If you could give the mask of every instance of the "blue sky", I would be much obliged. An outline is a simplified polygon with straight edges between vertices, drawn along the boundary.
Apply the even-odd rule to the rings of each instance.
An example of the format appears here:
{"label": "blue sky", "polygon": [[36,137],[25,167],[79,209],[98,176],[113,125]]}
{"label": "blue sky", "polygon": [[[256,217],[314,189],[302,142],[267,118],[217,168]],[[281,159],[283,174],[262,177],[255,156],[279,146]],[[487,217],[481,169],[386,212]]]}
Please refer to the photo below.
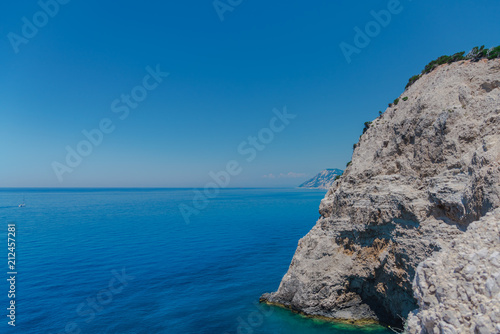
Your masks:
{"label": "blue sky", "polygon": [[[484,44],[488,47],[500,45],[500,3],[493,1],[451,1],[401,0],[397,6],[395,1],[288,1],[284,2],[221,0],[218,7],[224,20],[220,19],[212,1],[128,1],[114,2],[66,0],[56,8],[51,0],[43,0],[52,16],[42,13],[40,2],[4,2],[0,5],[2,74],[0,78],[0,155],[0,187],[200,187],[210,181],[209,173],[225,169],[229,160],[238,162],[242,171],[231,179],[230,187],[295,186],[325,168],[344,168],[366,121],[372,120],[395,98],[401,94],[409,77],[420,72],[425,64],[443,54],[450,54]],[[374,18],[371,13],[386,10],[391,6],[396,6],[388,24],[373,32],[369,42],[347,61],[339,46],[343,42],[354,45],[355,26],[363,30]],[[67,146],[75,150],[84,137],[82,130],[95,130],[103,119],[110,119],[115,130],[102,136],[102,141],[72,169],[66,162]],[[297,115],[279,132],[272,132],[273,137],[251,161],[237,150],[250,136],[267,135],[270,122],[285,106],[288,114]],[[144,93],[143,82],[148,68],[168,73],[124,119],[110,107],[112,103],[126,95]],[[59,169],[60,180],[54,170],[54,161],[72,170]],[[36,33],[25,26],[26,20],[37,29]],[[152,77],[146,82],[151,86],[156,83]]]}

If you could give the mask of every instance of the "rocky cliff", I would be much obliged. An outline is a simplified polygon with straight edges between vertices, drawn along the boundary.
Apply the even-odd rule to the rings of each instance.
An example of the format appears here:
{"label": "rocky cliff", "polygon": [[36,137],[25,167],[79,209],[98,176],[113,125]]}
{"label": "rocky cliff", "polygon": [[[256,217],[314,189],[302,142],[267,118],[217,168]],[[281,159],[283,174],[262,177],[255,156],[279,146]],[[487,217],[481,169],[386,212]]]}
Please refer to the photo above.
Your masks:
{"label": "rocky cliff", "polygon": [[407,332],[411,334],[424,333],[447,333],[451,334],[468,333],[476,333],[483,334],[500,333],[500,208],[468,226],[467,232],[451,242],[449,246],[424,261],[418,266],[414,283],[414,288],[419,307],[418,311],[410,314],[407,325]]}
{"label": "rocky cliff", "polygon": [[328,191],[320,206],[320,218],[310,232],[300,240],[289,269],[276,292],[262,295],[261,301],[282,306],[307,314],[339,319],[362,320],[375,320],[390,324],[398,324],[418,307],[412,288],[417,266],[435,252],[445,248],[464,233],[470,224],[500,205],[500,59],[477,61],[463,61],[441,65],[431,72],[423,75],[401,95],[398,103],[393,105],[380,117],[373,121],[356,146],[352,158],[352,163]]}
{"label": "rocky cliff", "polygon": [[343,171],[339,169],[327,169],[322,171],[309,180],[301,184],[298,188],[324,189],[329,189],[332,185],[338,176],[342,175]]}

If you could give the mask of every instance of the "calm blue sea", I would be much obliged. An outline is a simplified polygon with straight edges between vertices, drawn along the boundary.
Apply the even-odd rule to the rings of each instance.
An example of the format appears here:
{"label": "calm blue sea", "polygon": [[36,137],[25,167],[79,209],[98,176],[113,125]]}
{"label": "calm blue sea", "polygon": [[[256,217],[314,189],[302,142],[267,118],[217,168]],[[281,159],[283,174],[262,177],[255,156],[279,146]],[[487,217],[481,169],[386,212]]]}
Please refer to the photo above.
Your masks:
{"label": "calm blue sea", "polygon": [[[186,189],[72,189],[61,190],[37,189],[27,190],[0,189],[0,203],[2,278],[0,286],[1,333],[122,333],[227,334],[231,333],[258,334],[298,333],[302,334],[363,333],[391,333],[383,328],[354,328],[311,320],[278,308],[257,305],[261,293],[276,290],[289,265],[299,239],[307,233],[318,218],[318,205],[325,191],[286,189],[225,189],[186,224],[178,209],[179,203],[192,204],[193,191]],[[9,305],[7,275],[7,223],[16,224],[16,328],[9,327],[6,309]],[[24,195],[26,206],[19,209]]]}

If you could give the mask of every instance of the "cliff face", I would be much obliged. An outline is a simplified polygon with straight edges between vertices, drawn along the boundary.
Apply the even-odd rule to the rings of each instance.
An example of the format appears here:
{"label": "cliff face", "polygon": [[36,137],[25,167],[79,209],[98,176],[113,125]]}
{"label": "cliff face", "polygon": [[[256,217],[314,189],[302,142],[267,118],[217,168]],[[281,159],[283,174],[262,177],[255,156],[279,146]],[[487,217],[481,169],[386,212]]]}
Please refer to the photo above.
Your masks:
{"label": "cliff face", "polygon": [[478,333],[483,334],[500,333],[500,209],[496,209],[493,213],[489,213],[479,221],[472,223],[464,234],[452,241],[450,245],[423,262],[418,266],[414,283],[415,295],[418,301],[419,310],[409,315],[407,333],[411,334],[424,333]]}
{"label": "cliff face", "polygon": [[320,205],[320,219],[308,234],[300,240],[289,269],[276,292],[262,295],[261,301],[282,305],[303,313],[341,319],[372,319],[395,325],[418,306],[411,290],[417,265],[464,233],[470,223],[480,218],[500,205],[500,60],[482,60],[478,62],[463,61],[442,66],[423,76],[403,93],[398,104],[391,107],[375,121],[361,138],[353,154],[352,163],[341,178],[334,183]]}
{"label": "cliff face", "polygon": [[339,169],[326,169],[319,173],[311,179],[301,184],[298,188],[303,188],[324,189],[329,189],[334,182],[337,176],[342,175],[343,171]]}

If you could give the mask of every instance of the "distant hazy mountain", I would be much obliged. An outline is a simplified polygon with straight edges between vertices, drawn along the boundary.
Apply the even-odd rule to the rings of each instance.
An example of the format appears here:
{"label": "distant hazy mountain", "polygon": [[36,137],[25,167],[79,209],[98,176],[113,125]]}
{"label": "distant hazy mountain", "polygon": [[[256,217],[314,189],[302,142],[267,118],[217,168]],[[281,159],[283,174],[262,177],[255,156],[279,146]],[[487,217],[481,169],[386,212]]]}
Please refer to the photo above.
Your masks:
{"label": "distant hazy mountain", "polygon": [[335,176],[342,175],[343,171],[339,169],[326,169],[319,173],[315,176],[309,180],[305,182],[298,187],[303,188],[310,188],[325,189],[329,189],[335,180]]}

